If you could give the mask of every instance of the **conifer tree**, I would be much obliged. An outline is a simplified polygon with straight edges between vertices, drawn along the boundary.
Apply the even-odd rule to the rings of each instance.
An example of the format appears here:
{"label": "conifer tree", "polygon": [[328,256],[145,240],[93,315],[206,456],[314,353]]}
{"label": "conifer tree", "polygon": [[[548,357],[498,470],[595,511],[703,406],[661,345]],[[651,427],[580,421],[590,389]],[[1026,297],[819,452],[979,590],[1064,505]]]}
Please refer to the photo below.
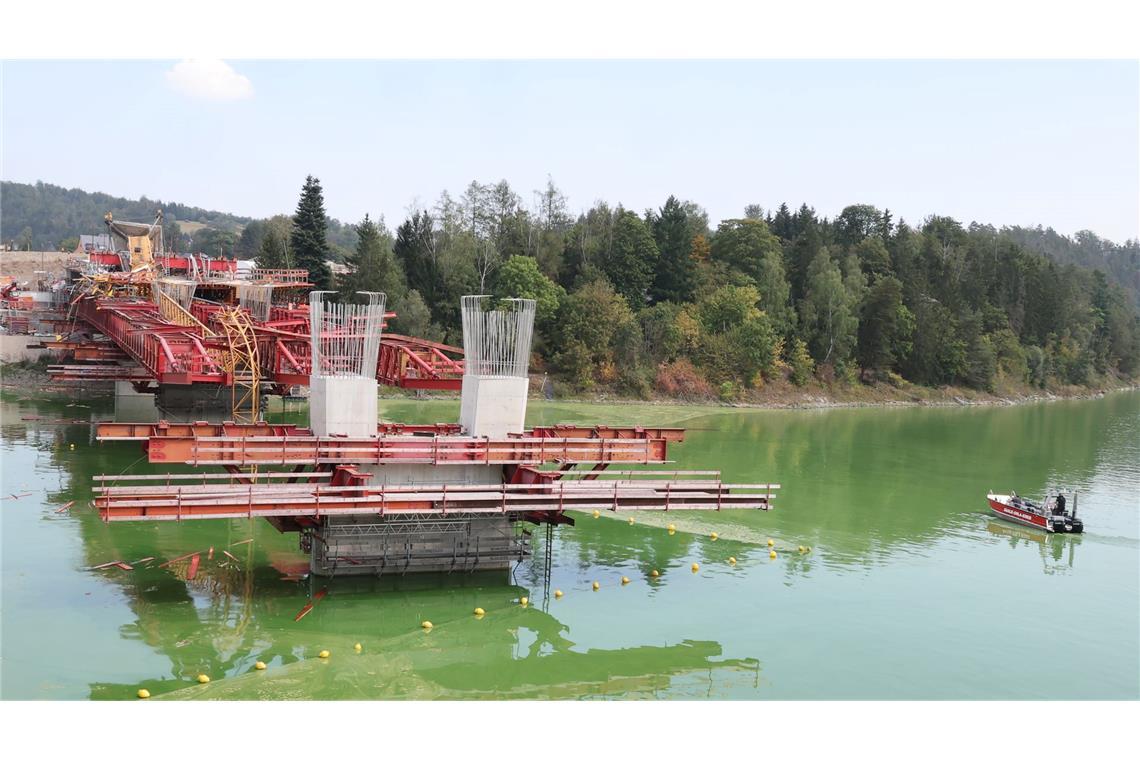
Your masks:
{"label": "conifer tree", "polygon": [[405,287],[404,277],[388,244],[390,240],[378,225],[366,214],[363,220],[356,228],[358,239],[356,249],[349,262],[352,272],[342,281],[343,288],[348,291],[366,291],[386,293],[390,303],[403,294]]}
{"label": "conifer tree", "polygon": [[612,250],[601,263],[604,272],[618,293],[625,297],[629,305],[638,308],[645,305],[647,292],[652,284],[659,255],[656,244],[644,222],[634,212],[621,210],[614,226]]}
{"label": "conifer tree", "polygon": [[308,271],[309,280],[316,290],[329,290],[331,282],[331,273],[327,263],[329,248],[326,236],[328,223],[324,208],[322,190],[318,179],[310,175],[306,179],[293,221],[291,240],[293,256],[297,266]]}
{"label": "conifer tree", "polygon": [[271,227],[266,230],[261,240],[255,259],[256,266],[263,269],[281,269],[289,267],[287,249],[287,241],[279,235],[276,230]]}
{"label": "conifer tree", "polygon": [[655,301],[671,301],[680,303],[692,300],[696,277],[696,263],[692,256],[692,246],[687,215],[681,204],[674,196],[670,196],[658,214],[651,219],[652,231],[660,256],[651,293]]}

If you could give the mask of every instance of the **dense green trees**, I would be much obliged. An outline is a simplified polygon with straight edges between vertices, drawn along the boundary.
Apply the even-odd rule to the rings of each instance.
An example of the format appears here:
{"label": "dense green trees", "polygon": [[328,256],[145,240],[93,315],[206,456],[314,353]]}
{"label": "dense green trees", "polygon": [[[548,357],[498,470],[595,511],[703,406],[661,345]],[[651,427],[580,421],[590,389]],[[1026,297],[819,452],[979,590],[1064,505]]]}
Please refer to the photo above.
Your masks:
{"label": "dense green trees", "polygon": [[902,301],[902,286],[898,279],[888,276],[881,276],[870,289],[863,306],[858,329],[858,359],[860,368],[874,375],[894,369],[902,359],[908,355],[912,346],[911,340],[914,329],[914,317]]}
{"label": "dense green trees", "polygon": [[267,269],[280,269],[291,268],[291,259],[288,249],[288,239],[277,230],[269,227],[261,239],[255,259],[256,267]]}
{"label": "dense green trees", "polygon": [[658,213],[649,215],[649,222],[659,254],[659,263],[656,269],[651,293],[654,301],[686,302],[691,300],[696,286],[696,261],[693,256],[693,232],[685,209],[674,196],[670,196]]}
{"label": "dense green trees", "polygon": [[392,241],[386,229],[374,222],[367,213],[363,220],[355,227],[358,240],[354,253],[348,259],[349,273],[340,278],[340,289],[347,295],[357,291],[381,292],[386,293],[390,302],[403,297],[406,279],[392,250]]}
{"label": "dense green trees", "polygon": [[613,228],[612,241],[607,255],[602,258],[600,267],[618,292],[633,306],[639,308],[646,305],[649,289],[653,282],[659,256],[658,248],[646,224],[635,213],[619,208]]}
{"label": "dense green trees", "polygon": [[1098,383],[1105,375],[1135,376],[1140,370],[1140,243],[1113,244],[1085,231],[1071,238],[1040,228],[1000,228],[933,215],[915,226],[867,204],[852,205],[829,220],[808,206],[747,207],[741,218],[723,220],[710,232],[706,211],[673,195],[643,216],[602,200],[574,215],[552,179],[532,194],[529,206],[507,182],[471,183],[456,198],[444,192],[435,203],[414,208],[391,235],[368,216],[355,227],[326,218],[319,181],[308,177],[295,216],[253,220],[142,199],[136,202],[39,185],[4,184],[4,239],[52,247],[76,232],[99,232],[108,209],[122,219],[147,220],[162,205],[166,236],[178,249],[255,258],[261,267],[305,266],[318,285],[327,288],[328,260],[344,260],[350,270],[336,285],[347,290],[384,290],[397,314],[392,330],[455,343],[460,340],[458,299],[469,292],[532,298],[538,302],[535,367],[544,367],[581,387],[601,385],[641,395],[657,390],[687,397],[736,397],[742,390],[785,377],[795,384],[878,380],[997,389],[1006,386]]}

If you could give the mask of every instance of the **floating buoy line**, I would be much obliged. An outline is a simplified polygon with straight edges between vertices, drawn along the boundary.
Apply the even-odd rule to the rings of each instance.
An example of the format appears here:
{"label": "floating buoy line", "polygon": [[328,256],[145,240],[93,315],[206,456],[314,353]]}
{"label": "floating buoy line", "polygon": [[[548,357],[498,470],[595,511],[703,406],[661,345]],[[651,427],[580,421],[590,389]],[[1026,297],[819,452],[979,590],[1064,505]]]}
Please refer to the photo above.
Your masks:
{"label": "floating buoy line", "polygon": [[[774,539],[768,538],[766,544],[769,549],[769,559],[774,560],[779,558]],[[434,625],[430,620],[423,620],[420,624],[421,629],[426,633],[432,632]],[[474,607],[473,616],[477,619],[483,619],[487,613],[483,607]],[[331,651],[322,648],[317,655],[318,660],[326,661],[330,659]],[[149,699],[151,695],[148,689],[141,688],[135,693],[138,699]],[[811,546],[799,545],[795,548],[798,554],[802,555],[812,552]],[[195,678],[199,684],[207,684],[212,681],[207,674],[202,673]],[[526,609],[529,605],[529,598],[521,595],[517,600],[518,606]],[[661,571],[654,567],[648,574],[651,581],[661,578]],[[260,660],[255,662],[254,669],[263,672],[269,666],[264,662]],[[625,587],[633,581],[623,574],[620,578],[620,587]],[[690,567],[692,574],[699,574],[701,567],[699,563],[693,562]],[[734,556],[729,556],[726,561],[729,566],[736,566],[739,560]],[[591,582],[591,589],[596,592],[601,589],[601,583],[595,580]],[[562,599],[565,593],[560,589],[555,589],[553,595],[555,599]],[[362,644],[358,642],[353,645],[353,650],[359,654],[364,650]],[[667,527],[669,535],[674,535],[676,530],[675,525],[671,523]],[[719,537],[716,532],[711,532],[708,539],[715,542]],[[322,597],[327,593],[327,589],[323,589],[317,596]],[[596,509],[593,516],[598,517],[599,513]],[[633,517],[629,519],[630,524],[634,523]],[[243,544],[253,539],[247,539]]]}

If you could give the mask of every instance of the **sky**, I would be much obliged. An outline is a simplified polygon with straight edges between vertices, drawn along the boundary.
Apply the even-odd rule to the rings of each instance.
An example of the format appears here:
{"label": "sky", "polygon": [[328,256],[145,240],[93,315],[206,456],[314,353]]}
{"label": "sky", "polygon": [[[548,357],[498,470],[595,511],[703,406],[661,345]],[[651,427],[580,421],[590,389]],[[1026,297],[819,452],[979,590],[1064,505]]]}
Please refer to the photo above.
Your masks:
{"label": "sky", "polygon": [[192,61],[2,62],[0,175],[4,180],[49,183],[130,197],[145,196],[253,217],[293,212],[306,174],[320,178],[329,215],[346,222],[359,221],[366,212],[397,226],[413,203],[431,207],[444,189],[458,196],[470,182],[507,180],[527,204],[551,176],[577,213],[600,199],[639,211],[660,207],[670,194],[704,205],[713,221],[741,216],[745,205],[807,204],[828,217],[855,203],[870,203],[914,224],[931,214],[1000,225],[1047,225],[1067,235],[1086,228],[1117,242],[1140,236],[1140,65],[1135,61],[878,61]]}

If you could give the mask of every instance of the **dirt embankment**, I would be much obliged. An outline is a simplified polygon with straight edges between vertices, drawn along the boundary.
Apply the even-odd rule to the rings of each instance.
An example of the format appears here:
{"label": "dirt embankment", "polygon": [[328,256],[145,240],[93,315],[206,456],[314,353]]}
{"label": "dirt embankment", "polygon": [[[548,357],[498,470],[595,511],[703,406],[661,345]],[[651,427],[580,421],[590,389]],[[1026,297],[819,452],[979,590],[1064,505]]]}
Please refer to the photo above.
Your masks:
{"label": "dirt embankment", "polygon": [[52,251],[0,251],[0,279],[6,280],[11,277],[21,282],[25,281],[32,283],[41,278],[45,278],[37,272],[47,272],[50,277],[64,273],[66,262],[72,254],[68,252]]}

